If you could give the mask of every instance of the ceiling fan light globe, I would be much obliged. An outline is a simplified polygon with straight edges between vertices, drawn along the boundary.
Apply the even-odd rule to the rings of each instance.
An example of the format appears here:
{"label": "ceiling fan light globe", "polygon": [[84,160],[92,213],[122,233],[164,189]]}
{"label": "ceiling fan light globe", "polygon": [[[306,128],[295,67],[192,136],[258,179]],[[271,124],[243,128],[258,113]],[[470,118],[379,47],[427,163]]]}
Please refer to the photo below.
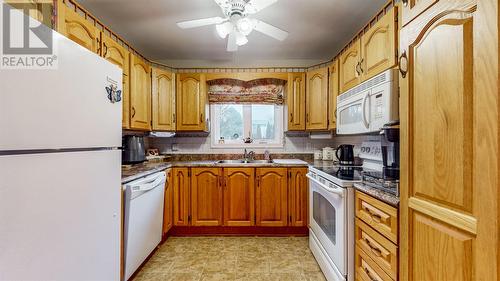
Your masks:
{"label": "ceiling fan light globe", "polygon": [[221,24],[216,25],[216,30],[218,35],[223,39],[225,39],[226,38],[228,34],[232,32],[233,28],[232,24],[230,22],[226,22]]}
{"label": "ceiling fan light globe", "polygon": [[253,21],[247,18],[242,18],[237,21],[237,27],[239,32],[246,36],[250,34],[252,31],[254,27]]}
{"label": "ceiling fan light globe", "polygon": [[236,43],[238,46],[242,46],[248,43],[248,41],[247,37],[239,32],[236,32]]}

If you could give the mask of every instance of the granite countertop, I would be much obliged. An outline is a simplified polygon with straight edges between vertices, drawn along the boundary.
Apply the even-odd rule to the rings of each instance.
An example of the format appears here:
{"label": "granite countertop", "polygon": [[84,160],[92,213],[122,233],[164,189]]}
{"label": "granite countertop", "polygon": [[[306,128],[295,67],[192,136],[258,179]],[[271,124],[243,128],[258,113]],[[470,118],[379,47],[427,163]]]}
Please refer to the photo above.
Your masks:
{"label": "granite countertop", "polygon": [[381,190],[370,187],[362,183],[356,183],[353,185],[355,189],[365,193],[390,205],[394,207],[398,208],[400,200],[399,197]]}
{"label": "granite countertop", "polygon": [[124,184],[159,171],[161,171],[173,167],[279,167],[302,166],[307,166],[309,163],[305,161],[297,159],[274,159],[272,163],[250,163],[246,164],[224,163],[217,163],[218,160],[183,161],[153,162],[144,162],[140,164],[122,166],[122,184]]}

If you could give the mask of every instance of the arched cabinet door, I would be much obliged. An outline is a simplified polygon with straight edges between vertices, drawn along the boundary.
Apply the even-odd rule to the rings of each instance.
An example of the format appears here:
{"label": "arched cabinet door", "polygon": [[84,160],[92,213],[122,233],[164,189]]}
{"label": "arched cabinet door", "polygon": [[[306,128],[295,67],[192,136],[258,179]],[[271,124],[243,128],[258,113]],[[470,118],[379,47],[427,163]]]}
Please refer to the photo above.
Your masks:
{"label": "arched cabinet door", "polygon": [[255,168],[247,168],[239,167],[237,168],[224,168],[224,178],[223,182],[224,188],[224,225],[229,226],[253,226],[255,223],[255,176],[254,178]]}
{"label": "arched cabinet door", "polygon": [[328,67],[318,69],[307,72],[307,79],[306,108],[307,106],[306,115],[306,130],[324,130],[328,129]]}
{"label": "arched cabinet door", "polygon": [[358,39],[344,52],[340,56],[339,66],[340,70],[340,92],[342,93],[355,86],[359,84],[361,80],[361,74],[359,65],[361,57],[360,40]]}
{"label": "arched cabinet door", "polygon": [[58,31],[62,34],[84,47],[95,53],[100,54],[101,48],[100,35],[100,31],[92,23],[88,21],[77,13],[72,9],[67,6],[62,1],[57,4],[61,6],[58,10]]}
{"label": "arched cabinet door", "polygon": [[176,226],[185,226],[189,225],[189,197],[190,187],[189,168],[173,168],[172,171],[173,202],[173,224]]}
{"label": "arched cabinet door", "polygon": [[288,175],[289,176],[288,189],[289,222],[289,226],[297,226],[306,227],[308,224],[308,180],[306,176],[308,169],[306,168],[289,168]]}
{"label": "arched cabinet door", "polygon": [[150,73],[151,69],[149,65],[146,64],[144,60],[135,55],[131,54],[130,65],[130,119],[131,117],[130,125],[131,129],[144,130],[151,130],[151,116],[150,112],[151,106],[151,78]]}
{"label": "arched cabinet door", "polygon": [[287,212],[287,168],[256,168],[256,181],[257,185],[256,190],[256,225],[261,226],[287,226],[288,215]]}
{"label": "arched cabinet door", "polygon": [[206,78],[205,74],[194,73],[192,74],[177,74],[177,89],[176,93],[177,109],[177,120],[176,125],[177,131],[208,131],[207,110],[208,107],[207,102],[207,93]]}
{"label": "arched cabinet door", "polygon": [[382,72],[396,65],[397,31],[397,6],[391,9],[368,30],[365,32],[361,38],[361,60],[360,69],[362,76],[362,81],[365,81]]}
{"label": "arched cabinet door", "polygon": [[489,26],[482,22],[484,30],[479,28],[485,12],[485,7],[476,7],[476,1],[440,1],[401,30],[400,64],[401,109],[401,195],[400,214],[401,280],[493,280],[497,270],[497,254],[490,250],[492,241],[498,238],[497,209],[496,200],[499,191],[493,192],[493,178],[486,172],[494,166],[497,170],[497,155],[493,157],[497,135],[488,129],[489,124],[498,127],[497,118],[493,123],[490,114],[499,110],[496,106],[491,107],[489,101],[499,92],[476,90],[485,86],[489,72],[483,71],[488,64],[488,58],[483,56],[488,44],[478,44]]}
{"label": "arched cabinet door", "polygon": [[287,94],[286,98],[287,102],[287,109],[288,131],[303,131],[307,128],[305,123],[306,117],[306,77],[305,73],[288,73]]}
{"label": "arched cabinet door", "polygon": [[123,77],[122,84],[123,82],[122,99],[123,106],[122,117],[122,127],[126,129],[130,128],[130,90],[129,86],[130,81],[130,77],[129,73],[130,69],[130,57],[129,53],[125,48],[110,37],[102,33],[102,55],[105,59],[121,68],[123,72]]}
{"label": "arched cabinet door", "polygon": [[154,131],[175,131],[175,91],[174,74],[170,72],[156,68],[153,68],[152,73],[152,126]]}
{"label": "arched cabinet door", "polygon": [[222,194],[222,177],[220,168],[191,168],[191,225],[196,226],[218,226],[222,225],[222,205],[223,201]]}

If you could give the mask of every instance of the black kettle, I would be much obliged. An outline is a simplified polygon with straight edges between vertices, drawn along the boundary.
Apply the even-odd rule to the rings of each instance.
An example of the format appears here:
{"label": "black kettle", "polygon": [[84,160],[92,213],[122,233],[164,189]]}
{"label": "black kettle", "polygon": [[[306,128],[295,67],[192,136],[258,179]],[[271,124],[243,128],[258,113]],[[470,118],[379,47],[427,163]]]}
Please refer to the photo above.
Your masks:
{"label": "black kettle", "polygon": [[353,152],[354,145],[346,144],[342,144],[341,146],[340,144],[336,150],[336,156],[339,161],[340,165],[354,165],[354,150]]}

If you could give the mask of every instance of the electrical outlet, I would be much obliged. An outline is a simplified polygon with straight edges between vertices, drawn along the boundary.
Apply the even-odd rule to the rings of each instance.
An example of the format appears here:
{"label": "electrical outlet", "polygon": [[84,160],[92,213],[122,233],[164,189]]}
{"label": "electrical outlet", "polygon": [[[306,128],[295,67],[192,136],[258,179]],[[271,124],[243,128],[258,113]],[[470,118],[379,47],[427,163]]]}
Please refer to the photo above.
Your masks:
{"label": "electrical outlet", "polygon": [[171,146],[171,150],[174,151],[179,151],[179,148],[177,143],[172,143]]}

